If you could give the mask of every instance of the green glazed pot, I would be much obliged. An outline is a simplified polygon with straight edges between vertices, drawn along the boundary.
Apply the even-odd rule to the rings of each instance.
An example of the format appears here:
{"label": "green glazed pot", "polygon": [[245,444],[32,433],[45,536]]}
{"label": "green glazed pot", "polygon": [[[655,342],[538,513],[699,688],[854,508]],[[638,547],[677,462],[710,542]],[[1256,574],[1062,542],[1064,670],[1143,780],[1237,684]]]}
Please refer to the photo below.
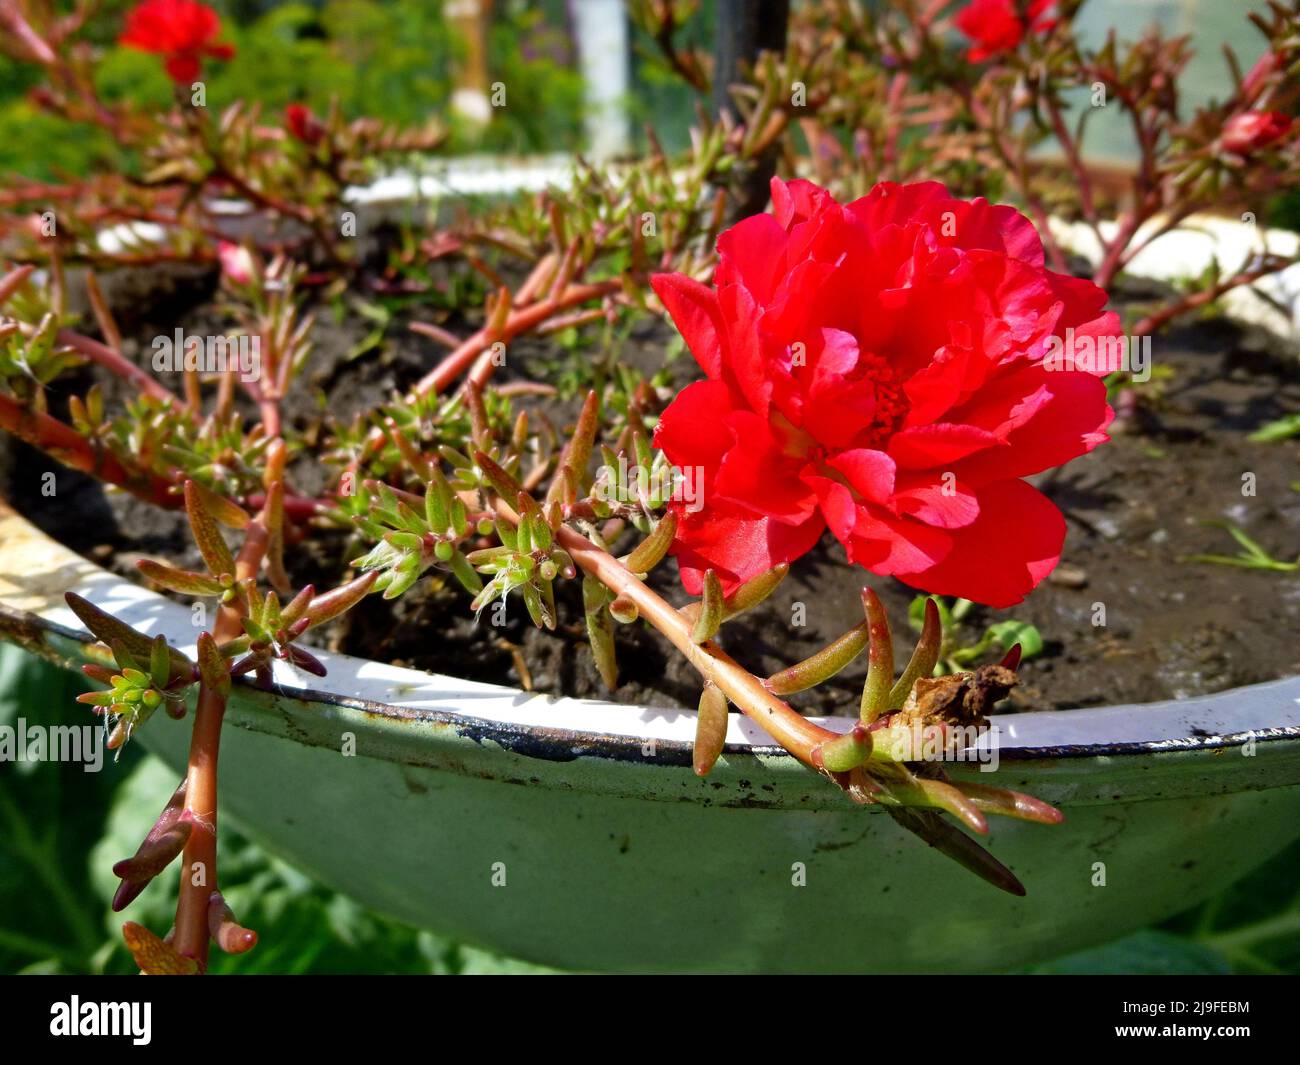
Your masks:
{"label": "green glazed pot", "polygon": [[[743,717],[733,714],[724,757],[705,780],[691,772],[692,712],[552,698],[320,652],[330,673],[321,681],[285,668],[274,693],[236,685],[221,752],[222,810],[258,841],[327,884],[399,919],[530,960],[578,970],[695,972],[989,971],[1024,964],[1104,941],[1172,914],[1215,892],[1300,836],[1300,676],[1187,701],[999,717],[998,770],[979,779],[1033,793],[1061,807],[1066,821],[1055,828],[996,819],[987,846],[1025,882],[1026,899],[999,893],[905,833],[878,809],[858,807],[784,753]],[[196,635],[186,608],[107,572],[51,541],[14,513],[0,509],[0,635],[71,669],[92,658],[87,635],[61,599],[71,589],[135,627],[191,649]],[[179,772],[186,758],[189,724],[156,715],[139,739]],[[955,775],[978,773],[969,761],[951,766]]]}

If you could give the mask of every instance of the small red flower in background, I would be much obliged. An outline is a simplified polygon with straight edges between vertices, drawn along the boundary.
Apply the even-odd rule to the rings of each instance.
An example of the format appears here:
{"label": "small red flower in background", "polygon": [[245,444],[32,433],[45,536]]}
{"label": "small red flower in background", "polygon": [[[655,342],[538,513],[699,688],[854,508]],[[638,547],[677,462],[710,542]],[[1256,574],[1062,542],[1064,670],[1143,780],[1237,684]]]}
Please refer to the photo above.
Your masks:
{"label": "small red flower in background", "polygon": [[665,410],[654,441],[678,469],[698,468],[699,507],[682,498],[672,502],[679,521],[675,553],[687,591],[699,594],[704,569],[714,568],[728,593],[741,582],[810,550],[827,527],[845,547],[850,561],[927,591],[1003,607],[1018,602],[1057,565],[1066,527],[1058,508],[1021,478],[1060,464],[1106,442],[1111,413],[1101,375],[1116,368],[1115,354],[1094,358],[1099,339],[1119,337],[1118,318],[1103,310],[1107,295],[1092,283],[1046,270],[1041,242],[1031,223],[1014,208],[952,198],[940,183],[880,184],[866,197],[844,206],[810,182],[772,183],[774,213],[752,216],[720,235],[713,289],[682,275],[656,275],[651,282],[708,378],[685,388]]}
{"label": "small red flower in background", "polygon": [[190,83],[199,77],[203,58],[231,59],[235,53],[232,45],[213,41],[221,31],[220,20],[215,10],[196,0],[144,0],[128,14],[125,29],[119,41],[123,45],[164,56],[167,73],[176,83]]}
{"label": "small red flower in background", "polygon": [[1278,112],[1249,111],[1235,116],[1226,122],[1220,141],[1224,148],[1238,154],[1245,155],[1276,142],[1287,135],[1292,125],[1292,118]]}
{"label": "small red flower in background", "polygon": [[1027,32],[1045,32],[1055,26],[1055,20],[1050,14],[1055,0],[974,0],[956,16],[956,25],[974,43],[966,54],[972,62],[978,62],[1016,48]]}
{"label": "small red flower in background", "polygon": [[321,122],[308,107],[300,103],[290,103],[285,108],[285,119],[288,130],[295,139],[309,146],[316,146],[323,137],[325,130]]}
{"label": "small red flower in background", "polygon": [[247,284],[251,281],[255,267],[251,254],[247,247],[223,240],[218,243],[218,259],[223,276],[235,284]]}

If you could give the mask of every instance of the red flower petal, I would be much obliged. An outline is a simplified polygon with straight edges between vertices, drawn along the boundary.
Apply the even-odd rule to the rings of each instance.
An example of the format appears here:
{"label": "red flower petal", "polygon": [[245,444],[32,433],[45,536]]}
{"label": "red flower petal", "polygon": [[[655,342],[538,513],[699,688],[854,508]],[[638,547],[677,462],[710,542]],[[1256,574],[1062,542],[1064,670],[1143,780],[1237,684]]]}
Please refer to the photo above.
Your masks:
{"label": "red flower petal", "polygon": [[975,490],[961,482],[953,471],[930,471],[926,473],[908,473],[900,478],[892,500],[900,514],[912,517],[929,526],[944,529],[957,529],[968,526],[978,518],[979,505]]}
{"label": "red flower petal", "polygon": [[1097,377],[1079,372],[1052,372],[1041,366],[1027,365],[1012,372],[962,412],[962,420],[988,428],[1005,446],[973,455],[954,466],[961,478],[976,485],[1003,478],[1027,476],[1060,465],[1087,452],[1110,439],[1105,431],[1114,415],[1106,400],[1106,385]]}
{"label": "red flower petal", "polygon": [[933,567],[950,552],[953,541],[951,534],[905,516],[898,516],[875,504],[855,501],[847,486],[825,478],[818,478],[815,483],[819,493],[822,512],[833,535],[844,545],[848,560],[882,576],[913,572]]}
{"label": "red flower petal", "polygon": [[889,225],[910,226],[930,218],[936,205],[954,202],[942,182],[929,181],[903,185],[893,182],[880,182],[865,196],[848,204],[845,210],[861,221],[869,232],[875,234]]}
{"label": "red flower petal", "polygon": [[788,182],[774,177],[770,184],[774,218],[787,232],[794,226],[817,216],[835,202],[828,191],[804,179],[798,179]]}
{"label": "red flower petal", "polygon": [[1057,566],[1066,530],[1065,520],[1055,505],[1033,487],[1020,480],[1003,480],[985,486],[978,491],[979,518],[952,537],[952,550],[941,561],[921,571],[895,573],[908,583],[933,594],[959,596],[999,608],[1016,605]]}
{"label": "red flower petal", "polygon": [[793,523],[802,522],[816,507],[816,493],[800,479],[799,473],[807,464],[805,457],[779,437],[771,424],[756,414],[746,411],[736,411],[729,416],[727,423],[735,442],[723,459],[712,488],[717,497],[729,504],[739,504],[756,513]]}
{"label": "red flower petal", "polygon": [[174,82],[185,84],[195,82],[201,74],[201,64],[198,58],[191,54],[180,54],[167,57],[164,65],[167,72]]}
{"label": "red flower petal", "polygon": [[682,274],[656,274],[650,278],[653,289],[669,313],[696,361],[710,378],[720,378],[724,355],[725,326],[719,313],[717,297],[712,289]]}
{"label": "red flower petal", "polygon": [[722,377],[739,392],[753,409],[763,417],[768,416],[775,378],[780,368],[772,365],[760,322],[761,312],[751,294],[743,286],[733,285],[718,290],[718,303],[721,314],[729,326],[726,345],[727,354]]}
{"label": "red flower petal", "polygon": [[896,434],[890,441],[888,451],[900,467],[919,469],[941,467],[999,443],[997,436],[985,429],[972,425],[947,423],[909,427]]}
{"label": "red flower petal", "polygon": [[870,375],[849,379],[861,362],[856,338],[842,330],[826,329],[821,332],[821,348],[814,358],[810,383],[807,387],[806,415],[804,420],[819,443],[829,448],[847,448],[862,442],[860,438],[872,428],[877,409],[877,385]]}
{"label": "red flower petal", "polygon": [[966,36],[976,42],[968,51],[968,58],[975,63],[1016,48],[1028,31],[1045,32],[1057,23],[1052,14],[1054,0],[1029,0],[1028,4],[1020,0],[972,0],[955,18],[956,25]]}
{"label": "red flower petal", "polygon": [[730,594],[742,583],[781,564],[790,562],[804,554],[815,545],[825,527],[821,514],[815,511],[802,523],[792,525],[764,517],[755,517],[736,508],[718,505],[705,512],[680,514],[677,537],[672,550],[678,561],[683,587],[691,595],[701,595],[704,571],[711,568],[717,572],[725,594]]}
{"label": "red flower petal", "polygon": [[233,45],[214,41],[221,29],[219,17],[215,11],[197,0],[144,0],[128,14],[124,31],[118,41],[123,45],[164,56],[167,73],[178,83],[191,82],[199,77],[201,70],[200,56],[222,59],[233,58]]}
{"label": "red flower petal", "polygon": [[856,449],[839,453],[828,461],[828,465],[845,475],[848,485],[862,498],[870,502],[885,504],[892,498],[895,486],[896,464],[885,452],[871,449]]}
{"label": "red flower petal", "polygon": [[727,426],[727,418],[732,410],[728,388],[720,381],[700,381],[687,386],[664,412],[655,430],[654,443],[676,467],[700,466],[705,469],[709,478],[715,473],[728,449],[732,448],[735,438]]}
{"label": "red flower petal", "polygon": [[744,285],[759,303],[766,303],[771,299],[775,285],[783,270],[786,246],[789,240],[786,230],[770,215],[759,213],[743,220],[719,236],[717,247],[720,259],[714,279],[719,289],[732,284]]}

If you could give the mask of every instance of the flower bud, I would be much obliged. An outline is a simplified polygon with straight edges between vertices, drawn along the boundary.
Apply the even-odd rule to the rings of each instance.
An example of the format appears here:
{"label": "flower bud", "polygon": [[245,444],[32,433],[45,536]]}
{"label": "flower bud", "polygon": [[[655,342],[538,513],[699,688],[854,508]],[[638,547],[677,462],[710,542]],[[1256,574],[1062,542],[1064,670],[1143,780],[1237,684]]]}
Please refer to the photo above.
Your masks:
{"label": "flower bud", "polygon": [[1233,117],[1225,125],[1220,141],[1223,148],[1240,155],[1248,155],[1285,137],[1291,129],[1292,119],[1278,112],[1248,111]]}

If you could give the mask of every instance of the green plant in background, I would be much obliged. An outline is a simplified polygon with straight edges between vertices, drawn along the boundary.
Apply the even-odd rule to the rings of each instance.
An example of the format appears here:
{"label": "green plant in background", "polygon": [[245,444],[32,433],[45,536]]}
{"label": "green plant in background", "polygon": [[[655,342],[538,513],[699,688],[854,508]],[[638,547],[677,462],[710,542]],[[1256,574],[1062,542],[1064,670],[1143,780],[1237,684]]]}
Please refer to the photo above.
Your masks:
{"label": "green plant in background", "polygon": [[967,642],[974,634],[962,625],[976,605],[969,600],[957,598],[948,602],[942,598],[921,595],[914,598],[909,606],[909,621],[914,629],[922,631],[927,600],[933,599],[937,608],[942,630],[940,653],[933,674],[937,676],[962,672],[975,662],[995,651],[1008,652],[1018,644],[1020,662],[1042,653],[1044,644],[1042,637],[1035,625],[1014,619],[1006,619],[990,626],[976,642]]}
{"label": "green plant in background", "polygon": [[1290,562],[1274,558],[1267,551],[1236,524],[1222,520],[1207,520],[1201,524],[1225,529],[1241,548],[1236,555],[1229,556],[1215,553],[1197,554],[1186,557],[1186,561],[1282,572],[1294,572],[1300,569],[1300,559]]}
{"label": "green plant in background", "polygon": [[[456,120],[449,107],[460,45],[444,17],[441,3],[411,3],[398,0],[334,0],[263,5],[216,0],[212,5],[223,15],[224,39],[236,46],[235,58],[205,72],[209,106],[219,110],[239,100],[258,101],[266,114],[277,116],[287,103],[300,102],[323,114],[336,98],[346,119],[365,116],[405,127],[426,123],[434,115],[451,125],[450,149],[518,152],[574,150],[579,146],[582,127],[582,82],[565,55],[567,42],[556,21],[534,5],[502,4],[495,14],[488,51],[489,75],[509,78],[509,100],[482,129]],[[34,66],[0,55],[0,171],[39,180],[82,175],[106,168],[133,170],[139,161],[119,149],[104,131],[54,118],[32,104],[27,95],[41,78]],[[173,103],[172,83],[154,57],[115,44],[131,0],[105,0],[88,23],[84,35],[106,50],[96,75],[96,87],[106,102],[128,101],[165,110]]]}
{"label": "green plant in background", "polygon": [[[0,973],[137,973],[109,906],[119,881],[111,872],[112,861],[134,849],[175,787],[174,772],[129,744],[113,759],[105,759],[99,772],[82,772],[80,766],[51,762],[5,762],[0,765]],[[219,847],[226,899],[243,914],[278,931],[256,951],[238,958],[214,953],[210,972],[271,973],[474,973],[547,971],[400,925],[320,886],[237,832],[226,832]],[[9,645],[0,645],[0,728],[14,728],[21,716],[28,726],[85,726],[86,719],[74,699],[83,688],[78,679]],[[176,885],[169,877],[155,879],[133,906],[132,914],[155,927],[166,927],[176,907]]]}
{"label": "green plant in background", "polygon": [[1251,442],[1260,443],[1272,443],[1300,436],[1300,412],[1285,415],[1262,426],[1248,438]]}

